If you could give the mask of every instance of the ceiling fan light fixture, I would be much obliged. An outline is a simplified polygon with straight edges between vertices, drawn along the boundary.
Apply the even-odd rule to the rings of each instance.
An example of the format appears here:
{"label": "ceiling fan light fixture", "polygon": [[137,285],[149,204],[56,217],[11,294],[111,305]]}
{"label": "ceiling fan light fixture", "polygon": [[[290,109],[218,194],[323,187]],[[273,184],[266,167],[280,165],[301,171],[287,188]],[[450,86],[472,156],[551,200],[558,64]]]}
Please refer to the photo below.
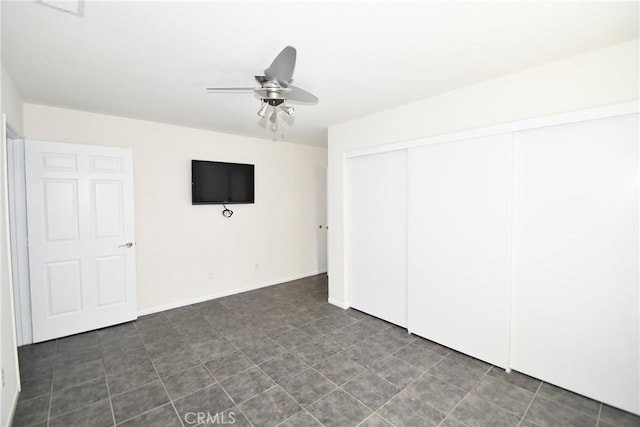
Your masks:
{"label": "ceiling fan light fixture", "polygon": [[269,118],[269,121],[275,125],[277,120],[277,110],[274,108],[273,112]]}
{"label": "ceiling fan light fixture", "polygon": [[265,102],[262,102],[262,105],[257,113],[257,115],[261,117],[261,118],[265,118],[267,114],[267,109],[268,111],[269,104]]}
{"label": "ceiling fan light fixture", "polygon": [[278,107],[288,115],[291,116],[294,114],[295,110],[295,108],[291,106],[287,106],[287,105],[282,104]]}

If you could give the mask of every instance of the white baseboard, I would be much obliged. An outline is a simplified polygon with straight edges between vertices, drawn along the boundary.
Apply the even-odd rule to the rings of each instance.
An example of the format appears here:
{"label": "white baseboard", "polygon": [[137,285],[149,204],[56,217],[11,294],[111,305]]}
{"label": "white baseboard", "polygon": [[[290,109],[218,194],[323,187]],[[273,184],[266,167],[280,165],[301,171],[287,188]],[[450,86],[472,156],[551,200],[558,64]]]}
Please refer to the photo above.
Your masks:
{"label": "white baseboard", "polygon": [[7,418],[8,424],[6,425],[10,426],[12,425],[16,410],[19,398],[20,391],[20,387],[18,387],[15,392],[12,403],[11,408],[8,419]]}
{"label": "white baseboard", "polygon": [[347,309],[351,307],[349,306],[351,305],[340,302],[339,302],[330,298],[329,297],[328,302],[331,304],[338,307],[343,309]]}
{"label": "white baseboard", "polygon": [[144,309],[138,311],[138,316],[142,316],[194,304],[211,300],[228,296],[245,292],[296,280],[312,276],[326,273],[326,270],[322,271],[315,271],[293,276],[278,279],[251,285],[246,287],[231,290],[183,301],[178,302],[156,307]]}

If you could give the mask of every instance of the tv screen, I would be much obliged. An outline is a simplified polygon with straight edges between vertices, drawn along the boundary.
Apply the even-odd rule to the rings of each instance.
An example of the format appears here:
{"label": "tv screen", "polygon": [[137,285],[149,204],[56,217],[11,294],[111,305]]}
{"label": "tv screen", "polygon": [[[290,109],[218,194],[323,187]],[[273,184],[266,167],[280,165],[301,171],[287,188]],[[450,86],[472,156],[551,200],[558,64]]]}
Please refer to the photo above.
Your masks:
{"label": "tv screen", "polygon": [[245,204],[254,203],[254,165],[250,164],[227,163],[198,160],[192,160],[192,204]]}

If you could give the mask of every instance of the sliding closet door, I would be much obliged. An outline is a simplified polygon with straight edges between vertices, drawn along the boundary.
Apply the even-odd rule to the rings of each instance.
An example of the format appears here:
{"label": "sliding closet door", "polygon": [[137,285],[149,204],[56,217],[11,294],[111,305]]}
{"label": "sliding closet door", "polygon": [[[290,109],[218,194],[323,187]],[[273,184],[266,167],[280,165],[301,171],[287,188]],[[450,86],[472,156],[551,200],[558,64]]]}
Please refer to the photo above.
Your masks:
{"label": "sliding closet door", "polygon": [[409,328],[411,332],[502,367],[507,367],[509,327],[509,273],[511,165],[512,157],[510,134],[421,147],[409,150]]}
{"label": "sliding closet door", "polygon": [[635,413],[639,413],[639,257],[638,220],[638,114],[542,128],[514,134],[515,151],[514,274],[514,330],[512,346],[512,368]]}
{"label": "sliding closet door", "polygon": [[347,258],[348,282],[351,293],[351,307],[404,327],[407,323],[407,190],[406,151],[402,150],[347,159],[347,177],[348,181],[347,204]]}

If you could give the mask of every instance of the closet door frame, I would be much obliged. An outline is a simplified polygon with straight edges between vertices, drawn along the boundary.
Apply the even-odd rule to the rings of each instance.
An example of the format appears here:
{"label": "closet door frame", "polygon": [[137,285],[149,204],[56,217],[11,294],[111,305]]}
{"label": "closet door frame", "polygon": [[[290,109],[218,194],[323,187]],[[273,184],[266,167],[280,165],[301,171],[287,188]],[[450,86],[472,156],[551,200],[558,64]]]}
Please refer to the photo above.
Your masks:
{"label": "closet door frame", "polygon": [[517,121],[451,133],[383,144],[365,148],[350,150],[343,153],[343,163],[345,170],[348,159],[367,155],[420,147],[428,145],[444,143],[514,132],[570,123],[637,113],[640,113],[640,101],[634,101],[589,109],[557,114],[536,118]]}
{"label": "closet door frame", "polygon": [[[567,113],[563,113],[480,128],[459,132],[390,143],[349,151],[343,153],[343,170],[346,170],[348,159],[368,155],[425,146],[506,133],[511,133],[552,126],[630,114],[637,114],[640,110],[640,101],[629,102],[582,110]],[[346,259],[342,278],[346,295],[350,294],[351,285],[348,275],[348,259]],[[343,218],[345,226],[344,233],[343,247],[347,247],[347,237],[349,233],[349,226],[346,211]],[[513,326],[515,320],[513,310],[510,309],[510,340],[513,340]],[[512,289],[511,294],[511,309],[514,305],[514,293]],[[510,371],[512,366],[510,359],[506,370]],[[412,330],[410,322],[407,326],[410,333]],[[351,304],[348,302],[344,308],[348,308]],[[640,264],[640,254],[638,260]],[[512,345],[510,341],[510,350]]]}

